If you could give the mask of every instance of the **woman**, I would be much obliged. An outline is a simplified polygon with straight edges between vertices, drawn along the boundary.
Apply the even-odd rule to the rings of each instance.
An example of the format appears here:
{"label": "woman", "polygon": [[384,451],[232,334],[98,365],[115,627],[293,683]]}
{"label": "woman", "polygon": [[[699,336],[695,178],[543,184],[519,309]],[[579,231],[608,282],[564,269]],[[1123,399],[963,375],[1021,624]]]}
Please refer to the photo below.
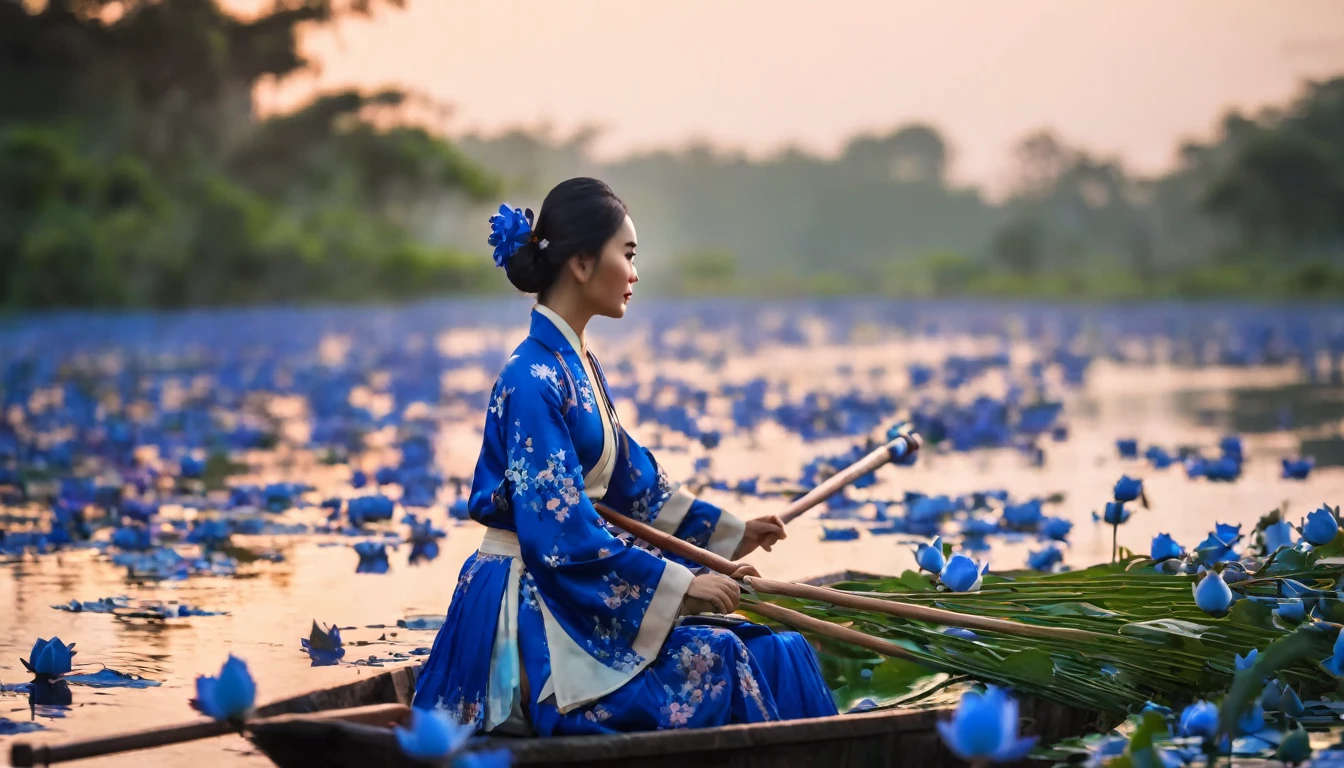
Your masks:
{"label": "woman", "polygon": [[584,342],[584,329],[592,316],[623,317],[638,278],[634,263],[637,237],[626,207],[604,182],[576,177],[550,191],[533,226],[532,213],[504,208],[491,220],[496,262],[519,290],[537,295],[529,336],[513,351],[492,392],[469,504],[471,516],[488,527],[482,545],[464,564],[446,619],[417,685],[414,706],[445,709],[480,731],[549,736],[709,726],[836,714],[812,649],[801,636],[719,616],[695,619],[697,613],[735,611],[740,597],[736,581],[716,573],[693,573],[686,564],[613,535],[592,505],[596,501],[725,557],[737,558],[786,536],[776,515],[743,522],[670,482],[651,454],[632,439],[618,421],[601,367]]}

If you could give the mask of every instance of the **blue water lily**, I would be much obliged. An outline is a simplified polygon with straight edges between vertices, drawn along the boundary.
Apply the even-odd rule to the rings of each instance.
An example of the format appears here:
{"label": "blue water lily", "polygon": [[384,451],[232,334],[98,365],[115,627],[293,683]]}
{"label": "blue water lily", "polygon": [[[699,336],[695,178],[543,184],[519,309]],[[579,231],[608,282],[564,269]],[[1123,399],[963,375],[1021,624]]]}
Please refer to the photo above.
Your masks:
{"label": "blue water lily", "polygon": [[1129,510],[1124,506],[1124,502],[1106,502],[1103,519],[1106,523],[1115,526],[1121,525],[1128,521],[1131,514]]}
{"label": "blue water lily", "polygon": [[1254,666],[1258,658],[1258,649],[1253,649],[1244,657],[1239,654],[1234,654],[1234,666],[1237,671],[1249,669]]}
{"label": "blue water lily", "polygon": [[1132,478],[1126,475],[1123,475],[1116,483],[1113,490],[1113,495],[1116,502],[1127,502],[1139,499],[1143,492],[1143,484],[1141,479]]}
{"label": "blue water lily", "polygon": [[1336,677],[1344,677],[1344,630],[1337,635],[1336,641],[1333,646],[1332,655],[1321,663],[1322,668],[1329,672]]}
{"label": "blue water lily", "polygon": [[1325,505],[1310,513],[1306,518],[1301,528],[1301,532],[1304,539],[1314,546],[1321,546],[1332,542],[1339,533],[1339,526],[1336,512]]}
{"label": "blue water lily", "polygon": [[1209,571],[1205,577],[1197,584],[1193,586],[1194,599],[1198,607],[1206,613],[1216,618],[1220,618],[1227,615],[1234,600],[1233,593],[1224,581],[1222,574],[1216,571]]}
{"label": "blue water lily", "polygon": [[988,570],[988,563],[980,565],[970,558],[960,554],[951,556],[939,575],[940,582],[955,592],[969,592],[976,591],[980,588],[984,572]]}
{"label": "blue water lily", "polygon": [[1167,533],[1159,533],[1152,541],[1150,549],[1150,558],[1156,561],[1184,557],[1185,553],[1184,549]]}
{"label": "blue water lily", "polygon": [[474,730],[474,723],[459,724],[452,719],[446,710],[414,708],[411,712],[409,728],[395,727],[395,737],[402,752],[412,758],[428,762],[440,761],[454,752],[467,740]]}
{"label": "blue water lily", "polygon": [[55,678],[70,672],[72,668],[72,657],[77,653],[74,649],[75,643],[65,644],[57,636],[48,640],[40,638],[34,643],[28,659],[19,659],[24,667],[31,673],[41,678]]}
{"label": "blue water lily", "polygon": [[1048,517],[1043,521],[1040,532],[1043,537],[1057,541],[1066,541],[1069,534],[1073,526],[1072,522],[1066,519],[1054,517]]}
{"label": "blue water lily", "polygon": [[1062,562],[1063,558],[1063,553],[1056,547],[1052,545],[1040,551],[1029,553],[1027,565],[1034,570],[1045,572],[1049,572],[1053,570],[1055,566]]}
{"label": "blue water lily", "polygon": [[1295,530],[1291,524],[1286,521],[1281,520],[1265,527],[1262,533],[1265,554],[1270,554],[1284,547],[1290,547],[1294,546]]}
{"label": "blue water lily", "polygon": [[955,755],[967,761],[1013,762],[1021,759],[1036,745],[1037,737],[1018,737],[1019,709],[1017,701],[995,686],[988,686],[984,693],[969,691],[964,693],[951,720],[938,722],[937,727],[944,743]]}
{"label": "blue water lily", "polygon": [[946,563],[940,536],[936,536],[930,543],[919,545],[915,553],[915,558],[918,565],[922,570],[937,574],[941,573]]}
{"label": "blue water lily", "polygon": [[1306,480],[1310,474],[1314,466],[1314,459],[1311,457],[1296,459],[1284,458],[1282,461],[1283,473],[1282,475],[1284,479],[1300,480]]}
{"label": "blue water lily", "polygon": [[216,720],[239,719],[251,710],[255,702],[256,686],[245,662],[230,654],[217,677],[201,676],[196,677],[196,697],[191,703],[195,709]]}
{"label": "blue water lily", "polygon": [[1275,613],[1284,620],[1292,624],[1298,624],[1305,620],[1306,612],[1304,601],[1300,598],[1293,598],[1280,601],[1274,610]]}
{"label": "blue water lily", "polygon": [[345,653],[339,629],[334,625],[328,627],[320,626],[314,619],[309,637],[301,639],[301,645],[308,654],[314,666],[336,665]]}
{"label": "blue water lily", "polygon": [[494,247],[493,259],[497,267],[504,267],[509,259],[532,238],[534,216],[531,209],[512,208],[506,203],[500,206],[498,213],[490,217],[491,233],[488,238],[488,244]]}

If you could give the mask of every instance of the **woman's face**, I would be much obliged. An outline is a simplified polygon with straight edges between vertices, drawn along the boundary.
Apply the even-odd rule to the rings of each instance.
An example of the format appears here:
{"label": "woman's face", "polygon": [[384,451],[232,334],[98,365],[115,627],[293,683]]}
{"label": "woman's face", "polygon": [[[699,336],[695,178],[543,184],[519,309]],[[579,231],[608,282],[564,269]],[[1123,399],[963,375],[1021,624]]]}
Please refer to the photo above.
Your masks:
{"label": "woman's face", "polygon": [[587,259],[582,266],[587,278],[582,284],[582,292],[586,303],[596,315],[621,319],[625,314],[627,303],[633,296],[633,286],[639,279],[634,263],[636,253],[637,237],[632,219],[627,215],[615,234],[607,241],[597,259]]}

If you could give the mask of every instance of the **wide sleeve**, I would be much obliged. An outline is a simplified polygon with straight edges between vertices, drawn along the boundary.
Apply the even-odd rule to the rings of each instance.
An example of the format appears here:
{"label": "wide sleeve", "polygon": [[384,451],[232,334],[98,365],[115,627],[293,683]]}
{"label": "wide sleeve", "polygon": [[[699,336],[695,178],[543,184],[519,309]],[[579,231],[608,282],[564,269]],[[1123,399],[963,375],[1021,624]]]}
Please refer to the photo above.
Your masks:
{"label": "wide sleeve", "polygon": [[[745,532],[745,524],[729,512],[697,498],[682,485],[670,483],[666,473],[649,450],[640,445],[622,427],[621,434],[622,443],[618,461],[604,501],[618,511],[672,535],[730,559],[734,556]],[[663,556],[683,561],[670,553],[664,552]]]}
{"label": "wide sleeve", "polygon": [[523,367],[523,359],[515,358],[506,370],[497,436],[505,445],[505,485],[513,511],[521,558],[538,589],[550,655],[551,678],[543,685],[541,699],[553,692],[562,713],[614,691],[655,659],[674,624],[693,575],[686,567],[624,543],[611,534],[584,491],[584,470],[577,457],[563,413],[560,386],[554,367],[543,363]]}

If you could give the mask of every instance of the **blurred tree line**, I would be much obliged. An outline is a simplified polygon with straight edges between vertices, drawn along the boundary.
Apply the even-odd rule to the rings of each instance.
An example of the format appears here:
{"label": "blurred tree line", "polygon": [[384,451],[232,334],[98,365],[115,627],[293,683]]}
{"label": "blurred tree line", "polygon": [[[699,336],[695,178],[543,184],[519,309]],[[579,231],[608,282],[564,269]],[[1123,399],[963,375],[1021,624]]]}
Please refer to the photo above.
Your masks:
{"label": "blurred tree line", "polygon": [[373,14],[377,0],[280,0],[255,19],[244,20],[221,9],[214,0],[49,0],[43,4],[0,0],[0,303],[9,307],[212,305],[309,299],[336,300],[398,298],[438,291],[478,290],[493,286],[488,259],[422,243],[412,230],[430,202],[479,203],[499,193],[496,179],[434,135],[395,119],[409,97],[402,92],[321,94],[292,114],[259,121],[252,104],[254,87],[264,78],[283,79],[308,65],[298,51],[296,33],[301,25],[327,23],[345,14]]}
{"label": "blurred tree line", "polygon": [[658,277],[653,284],[689,293],[880,292],[896,295],[978,294],[1062,298],[1254,297],[1283,298],[1344,296],[1344,78],[1310,84],[1290,105],[1249,118],[1234,111],[1223,118],[1213,141],[1180,146],[1177,168],[1157,178],[1136,177],[1116,159],[1096,157],[1045,131],[1028,136],[1016,147],[1014,185],[1006,200],[991,203],[978,189],[959,187],[947,177],[950,149],[936,128],[918,124],[901,127],[884,136],[856,136],[835,160],[790,150],[762,162],[697,146],[601,164],[591,160],[592,130],[561,139],[543,131],[465,137],[457,143],[464,153],[501,174],[514,197],[537,201],[552,181],[582,172],[606,178],[631,205],[647,251],[640,270]]}
{"label": "blurred tree line", "polygon": [[759,162],[701,145],[604,162],[593,160],[594,129],[561,138],[546,130],[463,137],[451,144],[405,119],[416,97],[399,91],[324,93],[290,114],[258,119],[252,101],[258,83],[282,80],[308,66],[296,45],[299,29],[402,4],[405,0],[274,0],[262,15],[245,20],[211,0],[0,0],[0,307],[215,305],[274,301],[396,299],[435,293],[508,290],[484,247],[484,218],[501,197],[536,208],[552,184],[579,173],[604,178],[630,203],[646,247],[641,269],[653,288],[686,293],[868,293],[1068,297],[1344,296],[1344,78],[1309,84],[1290,105],[1253,116],[1229,113],[1212,141],[1181,146],[1177,168],[1158,178],[1136,177],[1117,160],[1092,155],[1045,131],[1025,138],[1016,149],[1015,185],[1006,200],[994,201],[949,179],[950,148],[936,127],[918,124],[852,139],[837,159],[791,150]]}

